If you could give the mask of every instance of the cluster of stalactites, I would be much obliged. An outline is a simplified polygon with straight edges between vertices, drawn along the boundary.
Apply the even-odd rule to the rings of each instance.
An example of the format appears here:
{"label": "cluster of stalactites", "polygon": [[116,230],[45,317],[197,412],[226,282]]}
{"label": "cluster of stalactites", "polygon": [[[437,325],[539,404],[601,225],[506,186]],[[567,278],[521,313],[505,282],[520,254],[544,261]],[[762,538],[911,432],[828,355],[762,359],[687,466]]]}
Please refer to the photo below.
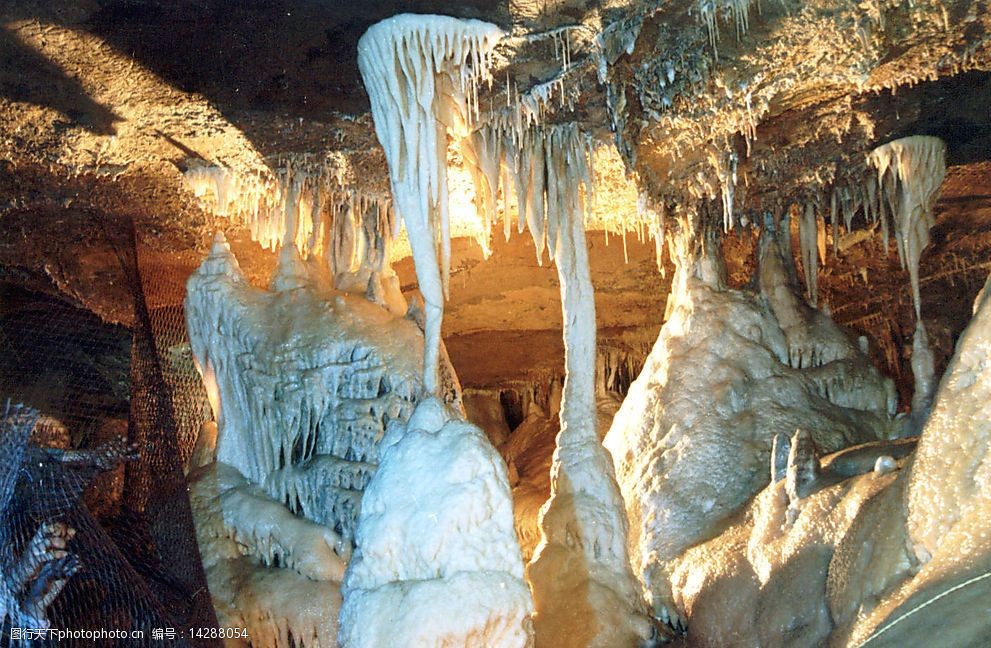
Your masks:
{"label": "cluster of stalactites", "polygon": [[544,126],[507,120],[498,120],[485,123],[462,142],[464,160],[472,174],[476,192],[476,207],[487,229],[502,216],[504,234],[508,240],[514,225],[509,206],[515,203],[517,232],[529,231],[535,245],[538,262],[542,262],[545,248],[552,261],[567,214],[582,214],[589,218],[593,195],[593,151],[591,143],[573,123]]}
{"label": "cluster of stalactites", "polygon": [[[861,182],[836,182],[828,193],[828,199],[818,198],[798,204],[800,252],[810,304],[815,305],[817,300],[817,266],[827,260],[826,218],[828,213],[834,257],[880,229],[884,249],[888,250],[892,227],[900,262],[909,272],[916,315],[920,314],[919,287],[919,261],[921,253],[929,241],[929,230],[934,223],[933,208],[946,171],[945,144],[938,138],[926,136],[911,136],[880,146],[868,155],[868,164],[877,170],[878,175]],[[866,229],[854,231],[854,220],[858,213],[862,214]],[[847,234],[841,236],[841,223]]]}
{"label": "cluster of stalactites", "polygon": [[554,47],[555,59],[561,67],[558,73],[545,81],[534,85],[524,92],[520,92],[515,82],[511,83],[507,76],[506,85],[506,105],[498,109],[489,111],[490,118],[534,125],[544,123],[547,107],[555,103],[561,109],[572,110],[580,93],[579,88],[574,84],[569,85],[565,83],[567,77],[581,67],[581,63],[575,63],[572,58],[571,31],[582,28],[575,26],[564,26],[532,36],[530,38],[552,38]]}
{"label": "cluster of stalactites", "polygon": [[738,40],[746,33],[749,27],[749,12],[751,0],[699,0],[698,7],[699,15],[707,30],[709,42],[714,58],[718,60],[718,49],[719,33],[717,20],[720,13],[725,12],[731,17],[736,29],[736,36]]}
{"label": "cluster of stalactites", "polygon": [[723,219],[723,232],[728,232],[734,228],[735,222],[733,207],[734,203],[734,198],[737,182],[737,169],[739,158],[734,149],[723,155],[710,152],[710,161],[714,169],[719,182],[719,189]]}
{"label": "cluster of stalactites", "polygon": [[239,172],[221,165],[191,167],[185,174],[186,181],[206,210],[249,228],[251,238],[270,250],[293,243],[303,257],[325,257],[334,275],[356,271],[366,264],[378,270],[388,261],[390,243],[398,234],[399,224],[393,213],[390,198],[371,195],[343,185],[343,180],[331,166],[296,168],[287,163],[275,172],[261,171]]}

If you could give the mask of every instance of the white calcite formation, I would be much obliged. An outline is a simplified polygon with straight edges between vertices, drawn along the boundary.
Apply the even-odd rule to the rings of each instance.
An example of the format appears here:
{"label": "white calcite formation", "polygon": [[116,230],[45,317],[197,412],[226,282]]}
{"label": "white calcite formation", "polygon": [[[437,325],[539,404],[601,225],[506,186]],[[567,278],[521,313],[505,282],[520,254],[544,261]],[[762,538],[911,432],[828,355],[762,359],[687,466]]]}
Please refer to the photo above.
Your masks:
{"label": "white calcite formation", "polygon": [[[476,195],[476,206],[485,223],[492,224],[502,215],[504,236],[508,239],[514,228],[520,233],[527,229],[534,243],[538,262],[542,264],[545,250],[551,261],[555,260],[566,219],[573,215],[586,218],[591,212],[594,185],[592,175],[592,145],[573,124],[542,126],[527,119],[522,113],[510,112],[481,126],[461,143],[465,162],[472,174]],[[515,208],[516,221],[510,218],[511,207]],[[503,210],[497,210],[500,195]]]}
{"label": "white calcite formation", "polygon": [[379,446],[388,428],[404,424],[422,393],[419,377],[423,336],[416,325],[363,298],[335,291],[316,257],[304,263],[293,244],[284,247],[269,290],[249,286],[222,235],[218,235],[207,258],[188,280],[185,309],[192,350],[208,391],[217,424],[206,424],[194,452],[190,483],[197,533],[211,591],[222,625],[248,629],[253,643],[268,646],[333,646],[336,640],[340,582],[350,553],[362,495],[379,462]]}
{"label": "white calcite formation", "polygon": [[626,543],[628,526],[609,457],[598,439],[595,374],[596,361],[594,296],[589,271],[583,214],[582,196],[590,200],[590,161],[577,128],[567,126],[551,129],[543,143],[547,173],[545,194],[548,241],[553,241],[552,254],[561,284],[566,372],[560,416],[561,425],[551,467],[551,496],[539,514],[541,538],[526,572],[534,593],[537,645],[602,646],[635,645],[650,639],[651,632],[630,567]]}
{"label": "white calcite formation", "polygon": [[487,78],[490,52],[503,33],[496,26],[476,20],[461,20],[444,16],[402,14],[374,24],[358,42],[358,63],[371,103],[377,137],[384,149],[389,168],[395,210],[402,216],[410,241],[420,290],[425,304],[425,326],[424,383],[428,392],[437,393],[439,355],[444,298],[447,291],[450,256],[450,221],[446,165],[449,132],[463,138],[477,111],[477,86]]}
{"label": "white calcite formation", "polygon": [[[465,162],[474,177],[478,209],[485,222],[492,223],[501,215],[505,234],[526,229],[534,242],[538,261],[542,261],[545,249],[556,265],[561,286],[566,374],[560,410],[560,428],[551,468],[551,494],[539,513],[539,540],[526,573],[534,594],[536,639],[538,645],[600,646],[632,645],[649,640],[653,633],[630,569],[626,544],[627,524],[608,453],[602,448],[597,429],[595,311],[585,238],[585,222],[593,196],[591,143],[574,124],[542,126],[515,110],[483,125],[462,142]],[[528,549],[534,534],[526,515],[533,505],[534,484],[524,484],[517,494],[522,496],[517,512],[520,535]],[[515,196],[516,220],[510,219],[511,196]],[[501,192],[503,208],[501,214],[496,209]]]}
{"label": "white calcite formation", "polygon": [[189,472],[190,499],[196,525],[197,539],[219,625],[224,628],[243,629],[254,645],[273,648],[335,646],[341,582],[348,548],[330,529],[295,516],[282,503],[271,498],[249,482],[235,469],[221,462],[213,462]]}
{"label": "white calcite formation", "polygon": [[361,492],[378,462],[377,446],[391,421],[406,421],[420,392],[417,367],[421,337],[415,323],[395,316],[362,298],[337,293],[320,281],[318,269],[301,261],[293,245],[284,248],[269,291],[249,286],[222,236],[218,236],[206,260],[188,281],[185,309],[193,354],[207,384],[218,425],[216,456],[297,513],[352,537]]}
{"label": "white calcite formation", "polygon": [[913,298],[917,317],[921,316],[919,289],[919,261],[922,251],[929,243],[929,229],[935,224],[933,208],[946,172],[946,146],[940,139],[928,136],[911,136],[887,143],[873,150],[868,157],[868,162],[878,171],[878,186],[893,216],[896,240],[900,258],[909,271]]}
{"label": "white calcite formation", "polygon": [[868,157],[868,163],[877,169],[879,194],[887,205],[892,214],[898,252],[903,266],[908,268],[917,322],[913,343],[912,365],[915,381],[915,390],[913,398],[913,415],[920,420],[924,417],[931,402],[934,385],[933,359],[922,320],[919,283],[919,266],[921,253],[929,242],[929,230],[935,223],[933,208],[946,172],[946,146],[942,140],[929,136],[912,136],[890,142],[874,149]]}
{"label": "white calcite formation", "polygon": [[761,295],[726,289],[719,266],[718,246],[706,243],[706,236],[691,236],[691,226],[683,221],[681,235],[673,241],[672,252],[677,268],[669,303],[669,316],[639,378],[634,382],[603,443],[612,454],[630,520],[632,559],[655,614],[678,625],[681,620],[672,605],[672,568],[687,549],[718,534],[735,513],[769,481],[768,465],[773,438],[780,433],[790,436],[799,428],[808,432],[816,446],[826,453],[889,434],[889,417],[895,405],[893,386],[875,372],[856,344],[848,340],[826,316],[808,306],[798,295],[770,223],[761,240],[759,279]]}
{"label": "white calcite formation", "polygon": [[991,490],[988,486],[991,457],[988,450],[991,437],[991,293],[991,277],[975,300],[973,318],[959,339],[957,347],[936,392],[931,413],[924,425],[913,463],[902,479],[898,523],[878,530],[898,529],[902,536],[902,551],[880,556],[882,564],[912,564],[912,578],[891,589],[874,609],[860,610],[849,644],[875,647],[911,645],[937,624],[940,628],[939,644],[950,646],[969,646],[986,644],[986,618],[974,611],[991,597]]}
{"label": "white calcite formation", "polygon": [[727,22],[732,19],[735,29],[736,39],[739,40],[742,35],[746,33],[749,27],[749,13],[751,0],[699,0],[697,7],[698,13],[707,30],[708,38],[713,57],[718,60],[718,53],[719,29],[718,22],[721,15],[726,17]]}
{"label": "white calcite formation", "polygon": [[916,645],[937,628],[940,646],[973,646],[986,644],[986,619],[973,611],[984,607],[991,592],[991,500],[987,485],[988,439],[991,434],[991,374],[987,361],[991,348],[991,279],[976,300],[974,317],[959,341],[911,460],[914,441],[907,439],[863,445],[820,459],[808,437],[779,435],[771,471],[775,479],[715,538],[690,548],[673,562],[672,586],[676,604],[690,616],[689,640],[694,645],[866,646],[871,647]]}
{"label": "white calcite formation", "polygon": [[346,648],[406,646],[467,646],[520,647],[532,645],[531,597],[523,576],[523,564],[513,525],[513,515],[505,464],[479,428],[458,418],[437,399],[422,401],[404,429],[396,428],[383,442],[383,455],[378,471],[366,491],[359,520],[356,554],[349,565],[344,582],[339,641]]}
{"label": "white calcite formation", "polygon": [[[526,646],[532,643],[530,594],[523,579],[522,562],[514,530],[506,467],[481,430],[457,418],[434,398],[420,404],[406,429],[397,428],[384,443],[389,448],[366,494],[358,527],[356,555],[347,572],[339,638],[342,646]],[[448,133],[463,137],[476,111],[477,84],[485,78],[489,53],[502,32],[488,23],[437,16],[400,15],[372,26],[359,41],[358,63],[371,100],[377,135],[385,150],[396,209],[406,224],[425,310],[424,387],[429,394],[440,394],[441,323],[449,269],[450,237],[446,159]]]}
{"label": "white calcite formation", "polygon": [[946,537],[963,519],[980,514],[982,520],[991,520],[987,515],[991,501],[991,491],[988,487],[991,467],[988,445],[991,438],[991,293],[991,279],[976,298],[973,319],[959,339],[956,351],[940,383],[931,414],[925,424],[911,475],[908,497],[909,516],[908,526],[916,556],[924,562],[938,551],[947,551]]}
{"label": "white calcite formation", "polygon": [[809,301],[815,307],[818,300],[818,257],[817,253],[818,243],[818,233],[819,229],[813,205],[810,203],[805,205],[799,220],[800,255],[805,281],[806,289]]}

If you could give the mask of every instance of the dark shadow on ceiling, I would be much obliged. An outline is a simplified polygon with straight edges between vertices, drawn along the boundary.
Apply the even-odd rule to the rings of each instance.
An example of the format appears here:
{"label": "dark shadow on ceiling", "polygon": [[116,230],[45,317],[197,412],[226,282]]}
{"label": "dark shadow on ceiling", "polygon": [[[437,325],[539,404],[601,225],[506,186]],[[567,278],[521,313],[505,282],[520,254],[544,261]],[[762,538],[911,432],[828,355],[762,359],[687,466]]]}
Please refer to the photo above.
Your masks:
{"label": "dark shadow on ceiling", "polygon": [[260,110],[316,119],[335,111],[352,114],[368,110],[368,103],[357,68],[356,55],[357,40],[372,23],[399,13],[440,13],[468,18],[480,18],[504,24],[508,19],[508,0],[463,0],[455,4],[438,0],[287,0],[99,0],[99,6],[81,26],[158,75],[175,88],[202,94],[229,115],[232,110]]}
{"label": "dark shadow on ceiling", "polygon": [[122,120],[111,109],[91,99],[78,81],[71,77],[41,54],[22,42],[8,30],[0,26],[0,95],[14,102],[21,102],[54,109],[66,117],[65,126],[80,126],[96,134],[111,135],[116,132],[114,124]]}
{"label": "dark shadow on ceiling", "polygon": [[971,71],[935,81],[924,81],[913,87],[901,88],[893,95],[889,90],[867,100],[868,109],[880,118],[878,133],[889,133],[880,143],[912,135],[929,135],[941,138],[947,144],[947,161],[950,166],[984,161],[991,156],[991,97],[991,73],[983,71]]}

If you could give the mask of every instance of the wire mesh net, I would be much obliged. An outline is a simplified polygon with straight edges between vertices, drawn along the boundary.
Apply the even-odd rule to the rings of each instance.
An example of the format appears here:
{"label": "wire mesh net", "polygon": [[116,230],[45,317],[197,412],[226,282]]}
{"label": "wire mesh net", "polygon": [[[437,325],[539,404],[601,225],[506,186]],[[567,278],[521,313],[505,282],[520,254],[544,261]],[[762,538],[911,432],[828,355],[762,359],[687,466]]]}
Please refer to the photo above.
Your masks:
{"label": "wire mesh net", "polygon": [[119,263],[119,271],[106,281],[123,282],[134,305],[130,327],[108,325],[90,312],[57,299],[0,285],[0,452],[0,617],[4,618],[0,646],[89,645],[213,645],[217,640],[189,638],[188,628],[217,628],[198,549],[183,468],[209,409],[189,351],[181,309],[181,279],[164,276],[152,280],[179,288],[165,292],[154,310],[149,310],[131,221],[104,219],[95,226]]}

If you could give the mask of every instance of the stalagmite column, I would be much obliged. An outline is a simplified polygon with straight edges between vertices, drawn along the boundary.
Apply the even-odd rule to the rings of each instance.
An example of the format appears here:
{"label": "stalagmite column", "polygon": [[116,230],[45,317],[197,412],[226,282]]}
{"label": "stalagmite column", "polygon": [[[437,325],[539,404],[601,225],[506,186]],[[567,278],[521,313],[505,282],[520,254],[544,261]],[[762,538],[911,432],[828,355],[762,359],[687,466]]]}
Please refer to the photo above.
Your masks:
{"label": "stalagmite column", "polygon": [[651,630],[642,610],[639,589],[631,573],[626,542],[628,528],[623,501],[615,480],[611,458],[600,442],[596,428],[595,385],[595,312],[593,288],[590,279],[579,183],[588,164],[584,145],[575,127],[555,127],[544,142],[547,171],[547,225],[557,233],[553,253],[561,285],[566,365],[566,373],[560,417],[561,425],[551,471],[551,495],[540,514],[541,539],[526,573],[534,594],[537,646],[633,646],[648,638]]}
{"label": "stalagmite column", "polygon": [[933,210],[946,170],[946,146],[939,138],[928,136],[912,136],[890,142],[874,149],[868,157],[868,163],[877,169],[882,202],[886,199],[892,212],[899,255],[903,265],[909,271],[913,300],[917,321],[913,344],[912,364],[915,381],[915,392],[913,396],[913,418],[920,427],[930,407],[935,386],[932,354],[922,320],[919,281],[919,266],[922,250],[928,245],[930,228],[935,224]]}
{"label": "stalagmite column", "polygon": [[489,222],[493,221],[501,168],[507,177],[502,179],[503,204],[509,203],[509,186],[513,187],[519,207],[517,229],[528,228],[540,261],[545,247],[557,266],[561,288],[567,373],[560,413],[561,427],[551,469],[551,496],[540,512],[541,539],[527,571],[536,610],[534,624],[538,647],[637,646],[653,633],[644,611],[640,587],[632,575],[627,546],[628,523],[610,455],[599,442],[595,392],[595,308],[585,239],[583,207],[589,205],[593,188],[590,144],[574,124],[545,125],[494,120],[482,127],[462,144],[476,184],[477,208]]}
{"label": "stalagmite column", "polygon": [[496,26],[476,20],[459,20],[451,17],[402,14],[373,25],[358,42],[358,65],[371,102],[377,136],[384,149],[390,172],[390,182],[397,212],[403,218],[410,240],[419,286],[425,302],[426,318],[425,327],[424,384],[429,393],[437,393],[440,338],[450,256],[446,155],[448,129],[463,137],[476,110],[476,86],[487,74],[488,54],[503,34]]}
{"label": "stalagmite column", "polygon": [[425,307],[425,344],[424,381],[429,396],[421,400],[407,426],[393,425],[385,439],[378,471],[369,483],[359,516],[354,557],[348,566],[342,589],[343,602],[338,642],[343,648],[385,648],[395,646],[482,646],[522,648],[532,645],[531,595],[523,579],[523,563],[513,525],[512,504],[505,464],[481,431],[436,399],[441,390],[439,372],[441,319],[449,262],[446,162],[448,129],[463,138],[475,103],[475,87],[487,66],[486,55],[502,33],[494,25],[439,16],[401,15],[373,25],[359,41],[358,63],[370,96],[377,134],[386,154],[396,209],[406,224]]}

